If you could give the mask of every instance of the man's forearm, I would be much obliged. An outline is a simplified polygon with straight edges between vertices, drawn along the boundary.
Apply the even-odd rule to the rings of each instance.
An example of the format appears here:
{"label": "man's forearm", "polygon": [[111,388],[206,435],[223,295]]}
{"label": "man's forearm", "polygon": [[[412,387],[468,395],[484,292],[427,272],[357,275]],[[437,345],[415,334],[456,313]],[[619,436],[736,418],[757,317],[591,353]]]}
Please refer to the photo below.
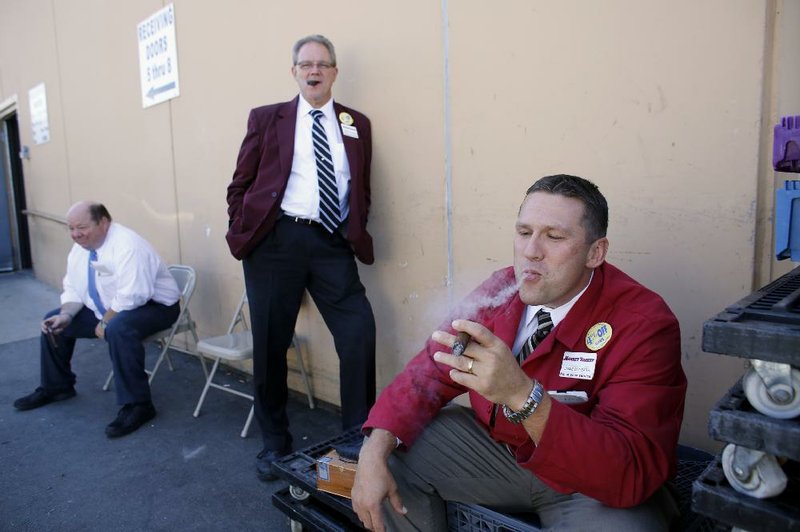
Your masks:
{"label": "man's forearm", "polygon": [[365,441],[359,456],[359,463],[375,460],[381,461],[385,463],[392,452],[397,446],[397,437],[386,429],[374,428],[370,435]]}
{"label": "man's forearm", "polygon": [[75,315],[85,306],[81,303],[75,302],[68,302],[62,304],[60,310],[60,314],[68,315],[71,320]]}

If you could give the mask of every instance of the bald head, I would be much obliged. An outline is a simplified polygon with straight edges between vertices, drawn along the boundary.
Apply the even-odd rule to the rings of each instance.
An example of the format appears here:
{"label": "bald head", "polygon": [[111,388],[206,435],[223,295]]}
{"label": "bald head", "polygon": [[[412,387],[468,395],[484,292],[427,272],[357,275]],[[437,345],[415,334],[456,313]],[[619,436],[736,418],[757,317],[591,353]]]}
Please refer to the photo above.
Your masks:
{"label": "bald head", "polygon": [[98,249],[104,242],[111,223],[111,217],[105,206],[99,203],[90,201],[81,201],[74,204],[68,211],[66,215],[68,225],[72,239],[81,246],[90,250]]}

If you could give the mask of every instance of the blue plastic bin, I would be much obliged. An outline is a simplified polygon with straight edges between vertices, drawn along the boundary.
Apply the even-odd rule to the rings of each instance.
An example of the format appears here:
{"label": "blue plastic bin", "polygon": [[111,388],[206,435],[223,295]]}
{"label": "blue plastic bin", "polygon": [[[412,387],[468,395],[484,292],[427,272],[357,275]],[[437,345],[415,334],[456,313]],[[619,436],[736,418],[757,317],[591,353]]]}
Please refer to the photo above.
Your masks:
{"label": "blue plastic bin", "polygon": [[775,215],[775,251],[777,260],[783,260],[789,258],[793,261],[800,261],[800,200],[800,180],[786,180],[783,188],[776,191]]}

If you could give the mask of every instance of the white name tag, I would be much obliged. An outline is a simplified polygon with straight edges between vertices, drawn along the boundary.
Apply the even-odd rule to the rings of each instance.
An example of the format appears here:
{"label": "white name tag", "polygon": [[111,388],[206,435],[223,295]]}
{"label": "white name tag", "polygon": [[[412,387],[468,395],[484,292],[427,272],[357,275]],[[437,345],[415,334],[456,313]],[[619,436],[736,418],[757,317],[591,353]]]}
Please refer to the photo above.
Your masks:
{"label": "white name tag", "polygon": [[562,359],[562,363],[559,376],[565,378],[572,378],[586,380],[591,380],[594,375],[597,353],[591,352],[565,352]]}
{"label": "white name tag", "polygon": [[354,138],[359,138],[357,130],[355,126],[341,124],[342,133],[346,136]]}
{"label": "white name tag", "polygon": [[112,270],[106,265],[102,264],[99,262],[91,262],[91,266],[95,269],[100,276],[107,275],[112,275]]}

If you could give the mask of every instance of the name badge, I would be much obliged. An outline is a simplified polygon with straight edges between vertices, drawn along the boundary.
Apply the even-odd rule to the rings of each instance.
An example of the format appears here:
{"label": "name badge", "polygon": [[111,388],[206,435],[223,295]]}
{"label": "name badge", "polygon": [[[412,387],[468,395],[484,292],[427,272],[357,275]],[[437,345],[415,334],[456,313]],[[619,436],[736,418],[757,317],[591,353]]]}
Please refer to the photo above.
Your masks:
{"label": "name badge", "polygon": [[114,272],[106,265],[99,262],[91,262],[92,268],[97,272],[99,276],[110,275]]}
{"label": "name badge", "polygon": [[597,353],[591,352],[565,352],[562,359],[562,363],[559,376],[565,378],[570,378],[586,380],[591,380],[594,375]]}
{"label": "name badge", "polygon": [[348,125],[344,124],[341,124],[342,133],[346,136],[354,138],[359,138],[357,130],[355,126]]}

